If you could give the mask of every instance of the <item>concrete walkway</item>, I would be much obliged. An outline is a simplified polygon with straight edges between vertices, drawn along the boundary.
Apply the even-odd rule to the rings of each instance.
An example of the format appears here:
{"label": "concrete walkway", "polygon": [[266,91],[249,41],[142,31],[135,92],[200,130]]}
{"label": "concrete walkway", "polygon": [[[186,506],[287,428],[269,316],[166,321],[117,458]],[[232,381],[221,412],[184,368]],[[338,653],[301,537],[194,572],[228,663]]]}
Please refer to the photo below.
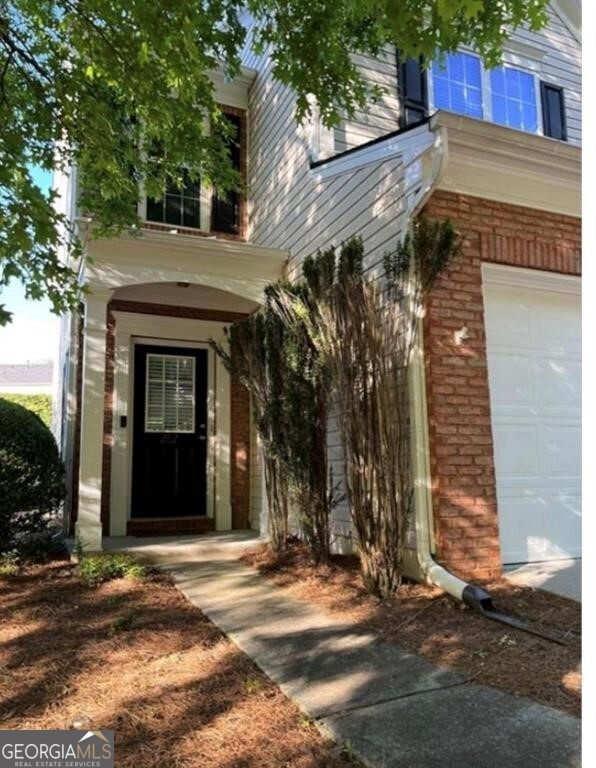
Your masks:
{"label": "concrete walkway", "polygon": [[[241,550],[254,542],[250,534],[168,539],[140,539],[126,541],[127,549],[171,572],[182,592],[266,672],[297,705],[340,745],[348,745],[369,766],[376,768],[527,768],[530,764],[546,768],[568,768],[580,766],[580,723],[576,718],[504,692],[467,682],[460,673],[435,667],[422,658],[382,641],[358,626],[343,624],[309,604],[300,602],[236,560]],[[107,548],[122,547],[121,538]]]}

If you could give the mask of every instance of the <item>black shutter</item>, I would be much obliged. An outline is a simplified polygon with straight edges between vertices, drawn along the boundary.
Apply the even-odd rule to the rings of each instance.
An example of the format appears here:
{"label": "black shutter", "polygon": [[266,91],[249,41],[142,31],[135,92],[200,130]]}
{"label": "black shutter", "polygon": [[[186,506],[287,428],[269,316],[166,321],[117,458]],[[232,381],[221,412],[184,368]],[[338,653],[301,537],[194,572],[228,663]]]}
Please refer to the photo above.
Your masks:
{"label": "black shutter", "polygon": [[423,60],[421,56],[417,59],[409,57],[401,60],[398,52],[399,90],[400,112],[400,127],[404,128],[422,121],[427,117],[428,111],[426,72],[423,68]]}
{"label": "black shutter", "polygon": [[152,222],[164,222],[164,198],[151,198],[147,197],[146,202],[146,220]]}
{"label": "black shutter", "polygon": [[[226,197],[219,195],[216,191],[213,197],[212,214],[212,226],[213,230],[226,233],[238,234],[240,227],[240,194],[236,191],[230,191]],[[235,170],[240,171],[240,145],[241,125],[240,118],[236,116],[226,115],[227,120],[233,125],[233,131],[229,143],[232,166]]]}
{"label": "black shutter", "polygon": [[564,98],[564,92],[562,88],[541,81],[541,92],[544,135],[550,137],[564,141],[568,140],[567,139]]}

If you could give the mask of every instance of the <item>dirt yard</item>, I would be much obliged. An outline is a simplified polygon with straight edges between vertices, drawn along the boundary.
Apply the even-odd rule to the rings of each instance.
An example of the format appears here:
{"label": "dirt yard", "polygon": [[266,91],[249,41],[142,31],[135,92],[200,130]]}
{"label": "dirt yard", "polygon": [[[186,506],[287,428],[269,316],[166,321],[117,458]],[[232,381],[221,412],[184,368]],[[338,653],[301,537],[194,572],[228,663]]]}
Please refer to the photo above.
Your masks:
{"label": "dirt yard", "polygon": [[403,585],[400,596],[389,602],[382,603],[365,592],[360,579],[356,559],[352,557],[335,557],[329,566],[315,568],[309,562],[304,549],[295,544],[282,558],[274,558],[264,544],[249,551],[242,559],[281,586],[288,587],[295,597],[314,603],[345,620],[366,626],[386,639],[418,653],[441,666],[454,667],[467,674],[470,680],[497,687],[579,716],[581,705],[581,606],[576,602],[541,591],[513,585],[503,580],[486,585],[499,611],[525,619],[537,627],[565,638],[567,645],[561,646],[481,617],[438,590],[416,584]]}
{"label": "dirt yard", "polygon": [[152,574],[142,581],[119,579],[93,588],[82,583],[69,563],[61,562],[31,568],[13,577],[0,578],[0,729],[61,729],[73,727],[115,730],[117,768],[313,768],[343,768],[355,762],[324,738],[297,709],[201,612],[188,603],[164,575]]}

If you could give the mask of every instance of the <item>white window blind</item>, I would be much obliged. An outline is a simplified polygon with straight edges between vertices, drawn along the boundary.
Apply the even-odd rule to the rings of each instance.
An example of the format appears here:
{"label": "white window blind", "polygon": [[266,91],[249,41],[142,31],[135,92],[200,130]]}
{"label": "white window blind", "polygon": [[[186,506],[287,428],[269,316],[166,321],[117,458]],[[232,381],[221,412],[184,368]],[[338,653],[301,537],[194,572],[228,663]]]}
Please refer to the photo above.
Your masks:
{"label": "white window blind", "polygon": [[191,433],[195,432],[195,358],[191,356],[147,354],[146,374],[145,432]]}

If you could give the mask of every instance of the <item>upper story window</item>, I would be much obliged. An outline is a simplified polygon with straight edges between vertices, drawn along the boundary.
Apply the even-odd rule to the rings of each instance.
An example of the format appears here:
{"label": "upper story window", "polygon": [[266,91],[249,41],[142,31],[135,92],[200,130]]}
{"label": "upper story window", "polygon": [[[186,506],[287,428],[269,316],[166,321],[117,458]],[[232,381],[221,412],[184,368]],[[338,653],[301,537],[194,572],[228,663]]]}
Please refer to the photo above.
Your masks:
{"label": "upper story window", "polygon": [[490,81],[492,116],[493,121],[514,128],[534,133],[538,131],[539,126],[536,93],[535,76],[531,74],[512,67],[505,66],[490,70]]}
{"label": "upper story window", "polygon": [[184,168],[181,175],[180,186],[172,183],[168,184],[165,195],[160,199],[147,198],[147,206],[146,217],[148,221],[164,223],[179,226],[194,228],[200,228],[200,185],[198,181],[192,181]]}
{"label": "upper story window", "polygon": [[432,66],[433,96],[434,105],[438,108],[478,118],[483,118],[482,89],[482,77],[479,57],[464,53],[447,55],[442,65],[436,64]]}
{"label": "upper story window", "polygon": [[[140,212],[141,217],[147,221],[165,224],[176,227],[208,230],[234,236],[244,236],[243,223],[245,203],[244,197],[238,192],[233,190],[225,195],[201,183],[200,179],[192,179],[186,169],[181,169],[180,177],[168,183],[163,196],[159,198],[146,198]],[[243,157],[245,142],[245,122],[242,111],[237,110],[234,114],[225,113],[232,127],[229,144],[231,162],[235,170],[242,173],[244,164]]]}
{"label": "upper story window", "polygon": [[490,70],[486,69],[477,55],[463,52],[446,55],[441,63],[433,62],[426,71],[418,60],[408,59],[401,62],[400,70],[401,126],[405,127],[418,121],[431,109],[441,109],[475,118],[483,119],[523,131],[539,134],[561,140],[566,140],[564,90],[558,86],[540,81],[537,74],[505,64]]}

